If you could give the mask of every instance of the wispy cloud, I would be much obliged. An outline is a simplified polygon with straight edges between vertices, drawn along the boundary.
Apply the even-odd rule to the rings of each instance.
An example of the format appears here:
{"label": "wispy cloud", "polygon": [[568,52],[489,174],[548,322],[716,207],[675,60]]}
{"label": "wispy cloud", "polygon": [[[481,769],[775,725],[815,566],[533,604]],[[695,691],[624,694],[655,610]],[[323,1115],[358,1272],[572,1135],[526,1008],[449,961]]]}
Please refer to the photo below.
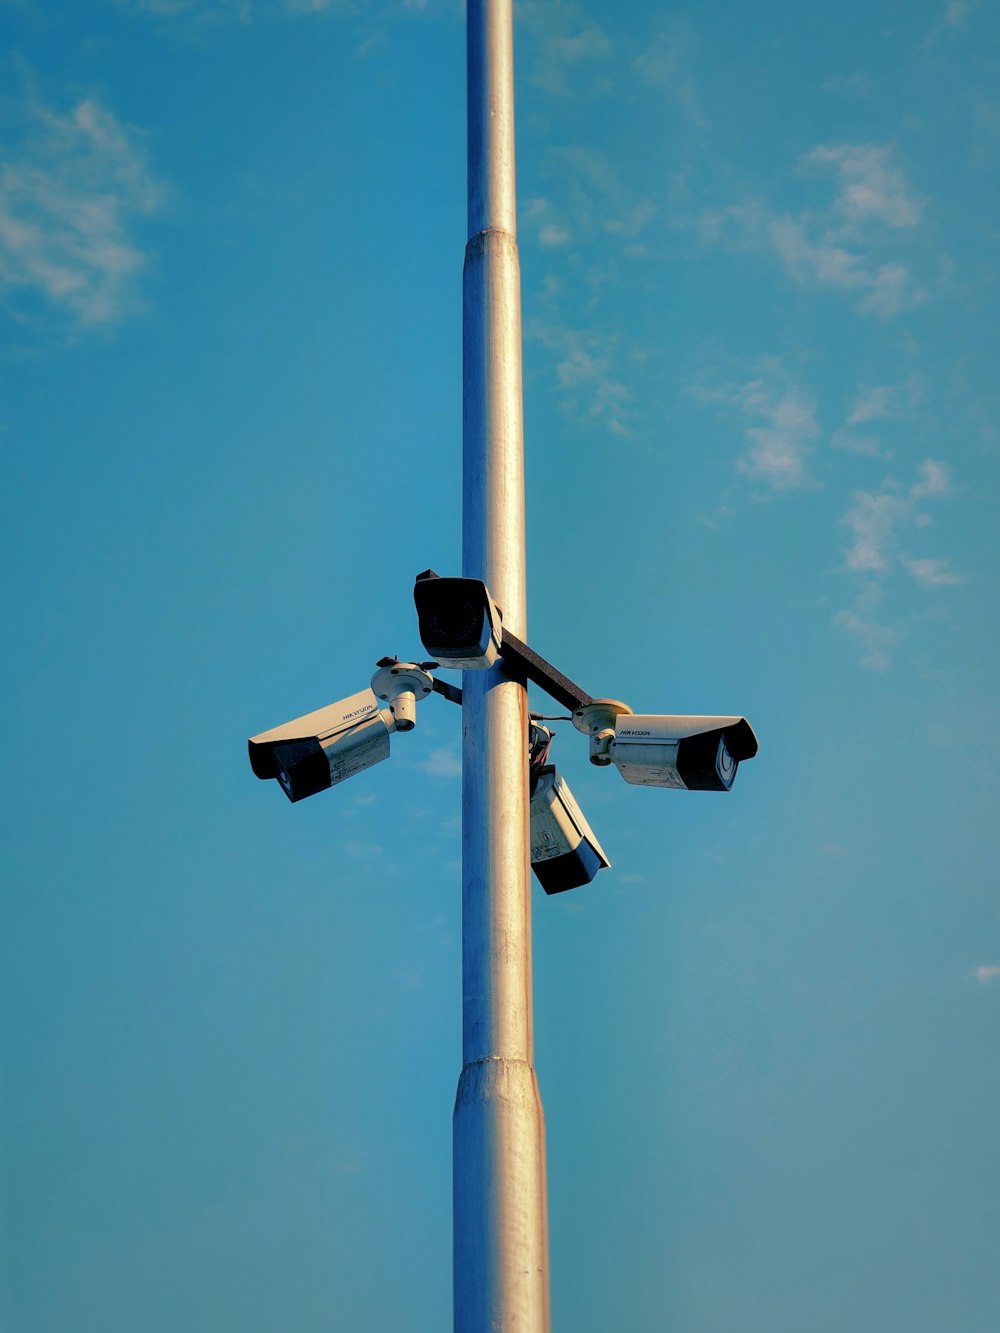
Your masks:
{"label": "wispy cloud", "polygon": [[759,382],[748,385],[743,404],[744,413],[760,423],[747,428],[748,450],[738,465],[746,475],[761,480],[776,490],[799,488],[810,484],[806,461],[811,442],[819,433],[815,418],[815,404],[796,386],[786,386],[778,393]]}
{"label": "wispy cloud", "polygon": [[860,71],[855,71],[850,73],[833,75],[824,80],[821,85],[822,91],[854,97],[866,94],[871,91],[872,83],[870,76]]}
{"label": "wispy cloud", "polygon": [[443,747],[433,750],[425,760],[418,762],[415,766],[421,771],[433,777],[451,778],[460,776],[462,771],[461,757],[453,747]]}
{"label": "wispy cloud", "polygon": [[851,609],[846,609],[834,614],[833,624],[856,641],[863,652],[859,664],[867,670],[878,672],[885,671],[891,664],[893,651],[903,634],[903,627],[897,623],[885,623],[881,613],[885,595],[883,586],[870,581],[862,587]]}
{"label": "wispy cloud", "polygon": [[[900,555],[897,549],[900,529],[905,525],[928,526],[929,517],[920,506],[920,501],[942,498],[953,490],[947,466],[936,460],[927,459],[920,465],[918,479],[906,490],[892,479],[886,479],[878,492],[859,490],[854,493],[853,504],[841,521],[853,532],[853,541],[845,551],[845,567],[854,573],[886,575],[895,562],[903,563],[919,578],[918,570],[944,570],[944,561],[916,559]],[[937,577],[935,583],[954,582],[958,579]]]}
{"label": "wispy cloud", "polygon": [[609,339],[563,324],[535,320],[526,325],[526,336],[537,339],[553,357],[555,377],[564,408],[575,418],[600,424],[616,435],[628,435],[633,414],[632,393],[615,371],[612,361]]}
{"label": "wispy cloud", "polygon": [[570,0],[523,0],[517,7],[517,18],[532,39],[535,48],[529,52],[531,82],[552,96],[567,98],[577,93],[589,93],[593,91],[594,70],[602,65],[611,52],[611,43],[602,28],[594,21],[581,13],[579,6]]}
{"label": "wispy cloud", "polygon": [[254,0],[117,0],[121,8],[158,17],[170,18],[185,15],[202,19],[211,18],[234,17],[241,21],[248,21],[254,7]]}
{"label": "wispy cloud", "polygon": [[913,227],[920,219],[921,204],[912,194],[901,170],[892,162],[890,149],[886,145],[842,145],[818,146],[802,159],[804,168],[833,169],[838,179],[838,192],[833,205],[834,210],[853,226],[874,219],[892,227]]}
{"label": "wispy cloud", "polygon": [[954,585],[962,582],[961,577],[950,570],[946,561],[940,559],[924,558],[909,558],[904,556],[900,558],[902,564],[921,585],[927,588]]}
{"label": "wispy cloud", "polygon": [[620,238],[623,252],[636,253],[635,242],[654,220],[658,208],[649,198],[635,196],[623,187],[617,170],[604,153],[590,146],[566,145],[550,149],[546,156],[546,173],[552,185],[552,196],[528,198],[521,208],[521,223],[530,232],[536,229],[540,245],[550,248],[570,244],[578,251],[591,242],[606,250],[608,235]]}
{"label": "wispy cloud", "polygon": [[987,984],[1000,979],[1000,965],[979,965],[972,969],[971,975],[982,984]]}
{"label": "wispy cloud", "polygon": [[228,19],[248,24],[254,17],[283,12],[292,15],[338,14],[357,18],[366,17],[383,18],[394,10],[424,13],[435,7],[435,0],[378,0],[374,6],[354,0],[116,0],[121,8],[162,18],[186,17],[199,23],[218,23]]}
{"label": "wispy cloud", "polygon": [[880,427],[882,423],[912,419],[922,396],[922,388],[917,377],[913,376],[900,386],[890,385],[865,386],[859,390],[843,425],[834,432],[830,441],[833,447],[857,454],[885,459],[892,458],[892,451],[883,447]]}
{"label": "wispy cloud", "polygon": [[566,245],[570,239],[571,235],[569,228],[555,224],[549,223],[541,227],[539,233],[539,241],[543,248],[552,248]]}
{"label": "wispy cloud", "polygon": [[134,303],[136,279],[148,258],[133,230],[136,220],[158,212],[165,192],[148,166],[140,136],[94,99],[87,99],[63,114],[32,102],[23,109],[21,143],[0,169],[0,285],[11,299],[28,293],[43,296],[51,309],[61,310],[83,326],[108,325],[123,316]]}
{"label": "wispy cloud", "polygon": [[976,6],[975,0],[947,0],[936,22],[927,35],[926,42],[931,45],[953,35],[964,26]]}
{"label": "wispy cloud", "polygon": [[811,219],[782,216],[772,220],[768,227],[769,237],[775,251],[792,277],[804,284],[809,283],[858,294],[860,311],[883,316],[892,316],[919,304],[924,298],[925,292],[915,281],[906,265],[898,262],[876,263],[858,244],[846,245],[835,233],[823,228],[813,232]]}
{"label": "wispy cloud", "polygon": [[685,32],[678,25],[659,32],[635,59],[634,65],[644,83],[653,87],[665,89],[676,102],[688,120],[694,125],[703,126],[708,122],[697,95],[692,70],[689,41]]}
{"label": "wispy cloud", "polygon": [[816,406],[811,396],[786,373],[775,358],[764,358],[758,364],[758,375],[743,384],[719,389],[696,387],[690,391],[697,400],[735,405],[747,420],[745,427],[746,450],[736,463],[744,475],[779,491],[811,487],[815,484],[808,470],[808,461],[813,442],[820,433],[816,420]]}
{"label": "wispy cloud", "polygon": [[862,312],[888,317],[910,308],[925,299],[925,292],[904,261],[890,252],[900,236],[916,229],[924,203],[913,194],[888,145],[842,144],[817,146],[801,158],[794,174],[799,177],[833,174],[835,185],[832,200],[824,207],[793,210],[775,208],[759,197],[704,211],[696,224],[704,242],[771,249],[791,277],[802,285],[822,287],[852,295]]}
{"label": "wispy cloud", "polygon": [[920,478],[911,491],[911,499],[916,500],[947,495],[952,491],[951,473],[946,465],[933,459],[927,459],[920,466]]}
{"label": "wispy cloud", "polygon": [[523,229],[535,232],[540,246],[544,249],[551,249],[566,246],[573,238],[574,233],[564,220],[561,211],[556,209],[547,197],[534,197],[523,201],[520,210],[520,221]]}
{"label": "wispy cloud", "polygon": [[551,371],[563,411],[578,424],[594,422],[617,435],[629,434],[639,418],[629,380],[629,371],[649,353],[648,345],[638,346],[626,328],[616,332],[617,309],[606,321],[607,296],[620,290],[623,265],[642,261],[646,254],[645,236],[657,214],[655,203],[625,187],[615,163],[602,151],[589,145],[564,144],[549,149],[545,158],[547,193],[524,200],[519,216],[525,244],[536,243],[546,260],[539,313],[525,325],[525,334],[539,343]]}
{"label": "wispy cloud", "polygon": [[864,491],[856,491],[852,507],[841,520],[853,533],[853,542],[845,551],[845,566],[851,572],[865,574],[887,574],[895,554],[894,548],[899,524],[910,513],[910,503],[907,498],[892,492],[873,493]]}
{"label": "wispy cloud", "polygon": [[902,389],[896,386],[886,385],[867,387],[859,391],[847,420],[849,426],[901,417],[908,415],[916,389],[915,381],[910,381],[906,387]]}
{"label": "wispy cloud", "polygon": [[360,840],[346,840],[341,845],[345,852],[355,859],[368,860],[385,857],[385,849],[382,845]]}
{"label": "wispy cloud", "polygon": [[886,582],[897,567],[906,571],[921,588],[932,589],[958,584],[963,580],[943,558],[912,555],[903,545],[904,534],[931,526],[932,519],[923,506],[926,500],[937,500],[952,493],[949,470],[937,460],[927,459],[920,466],[917,479],[906,489],[888,477],[878,491],[857,490],[851,505],[841,521],[851,532],[851,543],[844,550],[844,570],[859,579],[853,605],[835,614],[833,623],[860,643],[864,652],[860,664],[870,670],[883,671],[891,664],[891,650],[905,631],[899,623],[885,622],[882,614],[886,598]]}

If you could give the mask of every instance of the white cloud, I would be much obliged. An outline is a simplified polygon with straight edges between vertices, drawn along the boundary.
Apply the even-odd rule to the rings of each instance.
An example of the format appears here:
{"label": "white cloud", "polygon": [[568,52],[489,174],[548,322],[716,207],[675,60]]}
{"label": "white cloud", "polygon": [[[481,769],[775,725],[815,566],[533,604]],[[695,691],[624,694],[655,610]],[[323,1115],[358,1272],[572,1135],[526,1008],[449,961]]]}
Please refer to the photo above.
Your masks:
{"label": "white cloud", "polygon": [[590,205],[595,197],[620,195],[621,189],[618,174],[606,155],[598,149],[587,146],[569,146],[554,149],[548,154],[550,163],[562,178],[564,184],[579,191],[586,202]]}
{"label": "white cloud", "polygon": [[911,495],[913,499],[934,498],[949,494],[952,489],[950,473],[946,465],[932,459],[927,459],[920,466],[920,480],[911,488]]}
{"label": "white cloud", "polygon": [[929,32],[925,39],[926,43],[931,44],[938,42],[953,34],[965,24],[976,5],[976,0],[947,0],[937,22]]}
{"label": "white cloud", "polygon": [[637,248],[631,243],[647,229],[657,213],[657,206],[650,199],[636,196],[623,187],[618,170],[604,153],[590,146],[565,145],[550,149],[546,155],[546,171],[554,198],[532,198],[521,211],[522,222],[538,224],[540,244],[549,248],[563,245],[573,239],[575,252],[588,243],[596,242],[600,247],[602,262],[608,259],[607,235],[619,237],[625,254],[637,254]]}
{"label": "white cloud", "polygon": [[[265,15],[283,11],[292,15],[304,15],[329,13],[358,17],[369,10],[368,4],[361,5],[354,0],[117,0],[122,8],[163,18],[186,16],[199,23],[208,23],[234,19],[245,24],[258,15]],[[428,12],[428,0],[381,0],[373,8],[381,14],[395,10],[404,10],[416,13]],[[361,54],[373,43],[370,38],[364,45]]]}
{"label": "white cloud", "polygon": [[833,447],[869,457],[886,459],[892,456],[890,451],[883,448],[881,436],[870,429],[859,431],[858,427],[870,428],[878,423],[911,418],[921,396],[921,387],[917,376],[912,376],[901,386],[885,385],[867,386],[859,390],[845,423],[832,434],[830,442]]}
{"label": "white cloud", "polygon": [[859,308],[864,311],[885,316],[891,316],[911,308],[924,300],[925,292],[915,282],[906,266],[900,263],[893,263],[881,267],[866,276],[866,291]]}
{"label": "white cloud", "polygon": [[897,525],[908,512],[908,502],[896,494],[883,492],[878,494],[857,490],[854,497],[854,504],[842,520],[852,531],[854,540],[845,553],[846,569],[856,573],[887,573],[893,558]]}
{"label": "white cloud", "polygon": [[836,613],[833,623],[860,643],[864,651],[860,664],[870,670],[884,671],[891,663],[891,650],[903,633],[900,625],[883,622],[881,610],[886,598],[886,584],[894,569],[902,568],[921,586],[929,589],[955,585],[962,581],[945,559],[912,555],[900,549],[903,530],[928,528],[932,521],[921,502],[940,499],[952,491],[948,472],[942,463],[929,459],[920,464],[918,479],[907,490],[888,477],[877,492],[859,490],[854,493],[853,503],[841,521],[852,532],[852,542],[844,552],[844,569],[860,579],[852,607]]}
{"label": "white cloud", "polygon": [[451,778],[460,776],[462,771],[462,764],[460,755],[451,746],[434,749],[427,758],[415,765],[419,770],[433,777]]}
{"label": "white cloud", "polygon": [[538,244],[544,249],[558,249],[568,244],[572,235],[570,228],[557,219],[552,205],[549,199],[542,197],[536,197],[526,201],[520,211],[521,224],[537,227]]}
{"label": "white cloud", "polygon": [[[546,153],[547,195],[530,198],[520,213],[526,232],[537,234],[537,243],[549,261],[550,271],[542,274],[543,314],[525,325],[525,336],[536,339],[544,349],[558,389],[562,408],[577,422],[596,422],[613,434],[628,435],[636,418],[633,396],[623,372],[630,361],[641,361],[649,349],[615,335],[613,322],[601,319],[605,294],[620,288],[622,256],[634,257],[641,252],[635,241],[657,213],[653,203],[630,195],[622,186],[617,169],[604,153],[589,146],[563,145]],[[609,234],[618,238],[619,246],[608,246]]]}
{"label": "white cloud", "polygon": [[856,242],[849,246],[841,235],[824,227],[816,228],[814,220],[804,215],[800,218],[781,216],[770,220],[767,230],[772,245],[793,278],[803,283],[812,282],[835,289],[858,293],[860,310],[890,317],[921,302],[925,294],[914,280],[905,265],[895,262],[881,265],[873,263]]}
{"label": "white cloud", "polygon": [[575,93],[591,94],[593,90],[593,71],[611,52],[611,43],[598,24],[582,15],[578,5],[569,0],[522,0],[517,9],[517,19],[535,41],[535,50],[529,53],[530,81],[551,95],[568,98]]}
{"label": "white cloud", "polygon": [[676,26],[672,30],[660,32],[644,49],[634,62],[641,79],[650,86],[665,89],[691,123],[701,127],[707,121],[697,95],[691,69],[692,64],[688,43],[681,29]]}
{"label": "white cloud", "polygon": [[546,323],[536,320],[526,326],[526,335],[539,341],[555,358],[554,369],[564,408],[573,416],[588,421],[596,421],[616,435],[628,434],[633,415],[631,392],[615,373],[609,348],[609,341],[564,324]]}
{"label": "white cloud", "polygon": [[877,584],[868,584],[861,590],[853,608],[836,613],[833,618],[834,625],[856,640],[863,651],[859,663],[864,669],[879,673],[888,669],[892,660],[891,654],[902,635],[902,629],[898,624],[884,623],[880,618],[880,604],[884,595],[883,591]]}
{"label": "white cloud", "polygon": [[901,563],[923,587],[938,587],[958,584],[962,582],[961,577],[950,570],[946,560],[926,558],[921,559],[901,557]]}
{"label": "white cloud", "polygon": [[978,981],[983,984],[987,984],[1000,979],[1000,966],[996,965],[980,965],[973,969],[971,975]]}
{"label": "white cloud", "polygon": [[858,662],[864,669],[878,673],[886,671],[892,664],[891,650],[897,642],[899,636],[897,627],[880,624],[874,620],[867,620],[850,611],[841,611],[834,616],[833,624],[858,641],[862,648],[862,655]]}
{"label": "white cloud", "polygon": [[150,172],[138,134],[122,125],[110,111],[91,99],[79,102],[67,115],[34,104],[25,110],[23,142],[0,168],[0,285],[10,294],[39,293],[54,307],[72,315],[80,325],[107,325],[125,314],[134,300],[136,277],[148,259],[131,230],[135,218],[154,215],[162,204],[163,188]]}
{"label": "white cloud", "polygon": [[[253,0],[119,0],[119,4],[124,8],[161,17],[171,17],[188,14],[201,18],[215,18],[232,15],[243,21],[248,21],[253,5]],[[290,8],[293,0],[289,0]]]}
{"label": "white cloud", "polygon": [[692,395],[701,401],[720,402],[736,406],[751,423],[744,427],[748,448],[736,465],[744,475],[763,482],[775,490],[799,489],[815,485],[806,468],[812,442],[819,434],[813,399],[802,389],[793,383],[774,359],[765,357],[758,365],[759,375],[742,385],[718,390],[692,389]]}
{"label": "white cloud", "polygon": [[359,840],[349,840],[342,843],[343,850],[349,855],[357,859],[366,860],[383,857],[386,852],[384,846]]}
{"label": "white cloud", "polygon": [[738,465],[747,475],[762,480],[771,487],[779,490],[797,488],[810,484],[806,468],[809,441],[818,434],[813,403],[798,389],[789,386],[777,398],[761,391],[752,393],[744,405],[744,412],[762,418],[765,424],[747,428],[750,449]]}
{"label": "white cloud", "polygon": [[928,516],[919,507],[919,501],[930,498],[936,499],[951,493],[951,484],[947,468],[937,460],[927,459],[919,467],[919,479],[906,492],[888,479],[879,492],[859,490],[854,493],[854,502],[841,521],[852,530],[854,540],[845,553],[845,567],[852,572],[870,574],[886,574],[897,559],[926,587],[961,581],[956,576],[947,574],[945,562],[939,560],[897,557],[898,529],[906,522],[926,527]]}
{"label": "white cloud", "polygon": [[852,426],[873,421],[889,419],[899,414],[898,407],[899,391],[891,386],[874,386],[861,391],[847,419],[847,424]]}
{"label": "white cloud", "polygon": [[819,146],[805,156],[802,163],[808,167],[833,167],[838,177],[839,191],[833,206],[836,212],[853,225],[873,219],[894,227],[913,227],[920,219],[921,203],[910,194],[903,172],[891,162],[890,148],[884,146],[868,144],[858,145]]}
{"label": "white cloud", "polygon": [[797,175],[834,171],[837,188],[826,207],[779,211],[758,198],[704,211],[696,225],[706,243],[726,243],[737,248],[771,248],[795,281],[852,295],[861,311],[888,318],[921,302],[926,294],[906,263],[885,251],[900,242],[901,234],[916,228],[923,204],[913,195],[900,168],[893,162],[891,149],[881,144],[819,146],[801,158]]}
{"label": "white cloud", "polygon": [[828,240],[813,241],[808,237],[805,223],[787,216],[775,218],[769,225],[770,237],[776,251],[793,275],[810,275],[823,284],[839,288],[852,289],[868,285],[870,279],[863,267],[860,256]]}
{"label": "white cloud", "polygon": [[870,76],[858,71],[847,74],[840,74],[831,76],[824,80],[821,86],[822,90],[827,92],[844,94],[850,96],[856,96],[868,93],[871,88],[871,81]]}
{"label": "white cloud", "polygon": [[830,440],[831,445],[835,448],[859,455],[875,458],[887,458],[892,455],[883,450],[879,436],[867,434],[859,434],[843,427],[835,431]]}
{"label": "white cloud", "polygon": [[546,248],[552,248],[564,246],[570,240],[570,233],[568,228],[551,223],[542,226],[539,232],[539,243]]}
{"label": "white cloud", "polygon": [[643,201],[627,209],[620,215],[606,219],[603,224],[608,232],[628,237],[635,237],[649,225],[656,213],[656,207],[651,201]]}

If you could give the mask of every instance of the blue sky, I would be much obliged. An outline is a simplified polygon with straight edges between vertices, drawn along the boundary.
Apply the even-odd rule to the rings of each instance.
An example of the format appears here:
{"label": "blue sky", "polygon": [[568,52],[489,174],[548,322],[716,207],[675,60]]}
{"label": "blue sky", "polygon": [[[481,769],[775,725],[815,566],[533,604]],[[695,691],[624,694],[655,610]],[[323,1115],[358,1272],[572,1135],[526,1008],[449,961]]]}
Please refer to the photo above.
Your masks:
{"label": "blue sky", "polygon": [[[746,713],[762,745],[728,797],[639,789],[588,765],[582,736],[562,727],[552,751],[613,863],[585,890],[535,902],[536,1057],[547,1120],[554,1326],[583,1333],[668,1327],[682,1333],[972,1333],[998,1320],[1000,916],[991,834],[997,803],[997,289],[998,17],[985,2],[607,6],[565,0],[517,8],[518,223],[523,277],[530,634],[533,645],[592,693],[626,699],[636,711]],[[432,697],[386,763],[295,808],[248,770],[246,736],[364,687],[383,653],[420,654],[410,592],[416,570],[460,568],[460,273],[465,236],[464,15],[452,2],[0,2],[0,452],[3,462],[5,793],[0,1062],[0,1323],[13,1333],[436,1331],[450,1322],[450,1114],[460,1062],[458,711]]]}

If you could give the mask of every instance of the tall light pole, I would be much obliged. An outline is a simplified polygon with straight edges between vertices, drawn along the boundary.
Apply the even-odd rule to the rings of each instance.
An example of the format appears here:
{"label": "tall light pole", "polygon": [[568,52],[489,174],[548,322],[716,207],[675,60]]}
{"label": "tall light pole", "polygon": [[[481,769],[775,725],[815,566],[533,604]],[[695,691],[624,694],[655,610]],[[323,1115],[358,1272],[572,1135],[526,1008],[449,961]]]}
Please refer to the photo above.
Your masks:
{"label": "tall light pole", "polygon": [[[249,758],[256,776],[278,781],[292,802],[318,793],[389,757],[389,734],[413,729],[416,700],[435,692],[463,706],[462,878],[463,1065],[456,1098],[453,1128],[454,1306],[456,1333],[547,1333],[550,1324],[544,1120],[533,1063],[527,679],[572,713],[573,725],[589,737],[591,763],[615,767],[629,783],[684,790],[729,791],[739,763],[757,754],[757,740],[745,717],[636,714],[614,699],[594,699],[526,643],[526,595],[520,293],[514,166],[512,0],[467,0],[468,110],[468,238],[463,278],[463,577],[442,579],[431,569],[415,576],[414,597],[422,642],[434,660],[420,663],[381,658],[369,688],[249,739]],[[547,893],[587,884],[607,861],[578,808],[563,788],[561,814],[542,824],[555,856],[537,871]],[[464,670],[462,691],[428,674],[439,666]],[[536,778],[555,773],[542,756]]]}
{"label": "tall light pole", "polygon": [[[454,1307],[457,1333],[499,1329],[541,1333],[549,1327],[547,1219],[543,1114],[533,1064],[533,1043],[526,689],[498,663],[488,670],[463,673],[463,1063],[454,1110]],[[512,0],[467,0],[468,103],[468,232],[463,281],[463,575],[484,580],[502,610],[504,627],[524,640],[526,619],[520,286],[516,230],[512,15]]]}

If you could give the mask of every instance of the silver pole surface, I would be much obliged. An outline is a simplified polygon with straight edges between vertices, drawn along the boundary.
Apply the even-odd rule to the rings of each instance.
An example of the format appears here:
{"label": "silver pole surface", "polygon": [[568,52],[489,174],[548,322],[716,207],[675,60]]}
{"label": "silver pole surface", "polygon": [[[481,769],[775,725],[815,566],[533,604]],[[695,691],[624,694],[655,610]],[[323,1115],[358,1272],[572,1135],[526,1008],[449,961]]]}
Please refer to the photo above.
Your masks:
{"label": "silver pole surface", "polygon": [[[526,691],[498,665],[488,670],[463,673],[463,1063],[454,1112],[454,1308],[457,1333],[505,1330],[542,1333],[549,1328],[549,1312],[544,1120],[533,1063]],[[484,579],[502,612],[504,626],[526,639],[526,610],[520,292],[515,212],[512,19],[511,0],[467,0],[469,240],[465,252],[463,351],[463,575]]]}

